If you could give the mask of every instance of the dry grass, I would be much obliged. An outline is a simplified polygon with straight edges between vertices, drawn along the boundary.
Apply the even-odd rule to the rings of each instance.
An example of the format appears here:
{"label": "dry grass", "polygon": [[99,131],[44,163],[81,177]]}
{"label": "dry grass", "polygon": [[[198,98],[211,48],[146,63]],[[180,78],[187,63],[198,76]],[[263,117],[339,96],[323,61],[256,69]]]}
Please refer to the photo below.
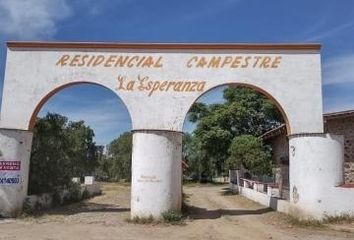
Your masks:
{"label": "dry grass", "polygon": [[127,219],[125,220],[129,223],[140,224],[155,224],[160,222],[158,221],[151,215],[147,217],[142,217],[136,216],[132,218]]}
{"label": "dry grass", "polygon": [[320,228],[324,227],[323,222],[323,221],[311,218],[305,219],[301,219],[293,216],[287,215],[286,216],[285,220],[286,218],[287,223],[293,226],[302,227],[319,228]]}
{"label": "dry grass", "polygon": [[349,224],[354,223],[354,214],[352,213],[342,213],[340,214],[331,216],[327,215],[325,217],[323,221],[323,223],[328,224]]}

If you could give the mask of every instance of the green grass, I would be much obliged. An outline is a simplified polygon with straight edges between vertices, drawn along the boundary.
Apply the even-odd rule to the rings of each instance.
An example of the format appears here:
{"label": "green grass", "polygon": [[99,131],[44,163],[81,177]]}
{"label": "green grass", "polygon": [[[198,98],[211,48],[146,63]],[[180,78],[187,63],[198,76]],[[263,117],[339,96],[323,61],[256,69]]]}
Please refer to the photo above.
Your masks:
{"label": "green grass", "polygon": [[132,218],[125,220],[129,223],[138,224],[155,224],[166,223],[175,225],[179,225],[183,224],[185,219],[182,213],[178,211],[170,210],[161,214],[161,218],[155,218],[151,215],[147,217],[142,217],[136,216]]}

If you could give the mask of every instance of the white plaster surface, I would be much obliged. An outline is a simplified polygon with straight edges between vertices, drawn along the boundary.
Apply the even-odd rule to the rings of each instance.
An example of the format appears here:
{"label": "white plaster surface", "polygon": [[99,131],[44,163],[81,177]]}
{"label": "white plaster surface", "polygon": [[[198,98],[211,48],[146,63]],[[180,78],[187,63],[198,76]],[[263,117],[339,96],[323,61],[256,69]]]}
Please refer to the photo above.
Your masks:
{"label": "white plaster surface", "polygon": [[182,201],[182,165],[181,161],[182,157],[182,134],[174,132],[149,131],[133,132],[132,176],[131,216],[148,217],[151,215],[159,219],[162,213],[169,210],[180,210]]}
{"label": "white plaster surface", "polygon": [[3,160],[21,161],[21,169],[20,171],[21,175],[19,184],[6,185],[0,184],[0,216],[10,217],[14,217],[18,215],[22,210],[23,202],[27,195],[28,179],[29,175],[29,161],[31,149],[32,139],[32,133],[28,131],[8,130],[4,129],[0,129],[0,145],[1,155],[0,160],[5,161]]}
{"label": "white plaster surface", "polygon": [[[323,132],[320,53],[315,51],[276,50],[272,51],[258,50],[143,50],[126,49],[97,51],[93,49],[82,50],[36,49],[14,48],[7,51],[6,69],[2,105],[0,128],[27,129],[34,110],[41,100],[55,89],[68,84],[83,82],[98,84],[114,91],[125,103],[130,113],[134,129],[152,129],[182,131],[185,116],[193,102],[201,95],[214,87],[230,83],[248,84],[264,90],[276,99],[285,111],[290,123],[291,133],[314,132]],[[56,62],[64,54],[92,54],[108,56],[114,54],[118,55],[163,57],[163,68],[96,67],[80,67],[56,66]],[[267,69],[257,68],[186,68],[186,62],[193,56],[205,57],[218,56],[274,56],[282,57],[280,67]],[[118,83],[117,79],[119,75],[137,81],[138,76],[148,76],[150,80],[169,81],[207,81],[203,92],[178,92],[170,91],[154,92],[150,97],[146,91],[128,91],[116,90]]]}
{"label": "white plaster surface", "polygon": [[343,213],[347,213],[354,212],[354,188],[343,188],[337,187],[343,183],[343,137],[326,134],[310,136],[292,136],[289,141],[290,151],[290,201],[296,208],[302,210],[304,214],[307,214],[320,219],[326,215],[337,215]]}
{"label": "white plaster surface", "polygon": [[265,193],[260,192],[253,189],[240,186],[239,188],[240,190],[240,194],[247,198],[252,200],[264,206],[269,207],[274,210],[288,214],[292,214],[294,212],[294,208],[288,201],[280,199],[270,196]]}
{"label": "white plaster surface", "polygon": [[240,194],[256,202],[261,204],[262,205],[266,206],[270,206],[270,202],[271,196],[268,196],[267,194],[260,192],[255,189],[253,189],[245,187],[240,186],[239,188],[240,190]]}

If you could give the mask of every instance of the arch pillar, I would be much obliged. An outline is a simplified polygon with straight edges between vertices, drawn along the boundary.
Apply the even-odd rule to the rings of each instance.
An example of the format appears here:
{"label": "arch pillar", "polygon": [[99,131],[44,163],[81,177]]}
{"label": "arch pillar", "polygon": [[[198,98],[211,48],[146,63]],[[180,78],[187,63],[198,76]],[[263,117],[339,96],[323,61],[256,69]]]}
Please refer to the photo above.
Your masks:
{"label": "arch pillar", "polygon": [[297,134],[289,136],[289,149],[290,171],[290,203],[297,209],[290,214],[303,218],[308,218],[308,217],[320,219],[327,215],[335,215],[340,208],[340,202],[349,200],[340,199],[339,195],[333,192],[337,187],[343,183],[343,164],[344,158],[343,137],[335,135],[314,133],[312,134]]}
{"label": "arch pillar", "polygon": [[7,129],[1,128],[0,131],[0,201],[0,216],[5,217],[15,217],[21,213],[24,201],[27,195],[29,172],[29,167],[31,150],[33,133],[29,131],[14,129]]}
{"label": "arch pillar", "polygon": [[156,218],[160,218],[161,214],[169,210],[180,211],[182,203],[182,139],[183,133],[174,131],[156,130],[133,130],[133,137],[132,166],[132,171],[131,210],[131,217],[147,217],[152,216]]}

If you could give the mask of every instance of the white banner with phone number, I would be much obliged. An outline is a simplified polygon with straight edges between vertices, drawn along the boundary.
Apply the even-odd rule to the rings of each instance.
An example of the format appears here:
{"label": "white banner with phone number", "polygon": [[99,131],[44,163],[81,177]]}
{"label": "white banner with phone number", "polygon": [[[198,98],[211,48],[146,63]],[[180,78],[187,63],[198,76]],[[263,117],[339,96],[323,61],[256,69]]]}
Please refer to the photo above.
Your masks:
{"label": "white banner with phone number", "polygon": [[6,160],[1,160],[0,163],[0,185],[13,185],[18,184],[20,183],[21,171],[21,163],[20,161]]}

